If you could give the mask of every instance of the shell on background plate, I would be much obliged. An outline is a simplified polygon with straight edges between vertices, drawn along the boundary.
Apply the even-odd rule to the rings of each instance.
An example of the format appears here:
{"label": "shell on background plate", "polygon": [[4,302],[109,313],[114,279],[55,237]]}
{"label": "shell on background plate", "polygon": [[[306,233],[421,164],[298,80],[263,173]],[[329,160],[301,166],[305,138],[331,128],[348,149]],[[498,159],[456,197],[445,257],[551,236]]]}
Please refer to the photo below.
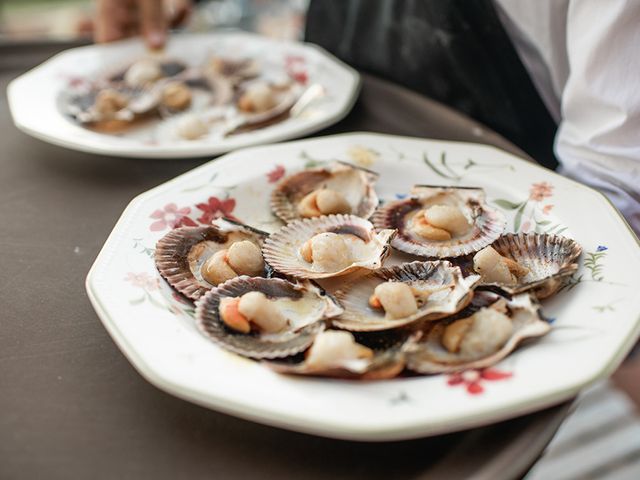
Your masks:
{"label": "shell on background plate", "polygon": [[[335,300],[312,282],[294,283],[278,278],[266,278],[242,276],[230,280],[209,291],[196,303],[196,324],[202,333],[222,347],[237,354],[258,359],[269,358],[280,358],[294,355],[308,348],[317,334],[325,328],[325,319],[340,314],[342,309]],[[288,321],[287,327],[283,331],[276,333],[263,333],[259,332],[241,333],[228,328],[220,317],[219,309],[221,300],[226,297],[237,298],[248,292],[263,292],[268,298],[276,302]]]}
{"label": "shell on background plate", "polygon": [[350,213],[366,219],[371,216],[378,204],[378,198],[374,188],[379,175],[375,172],[343,162],[335,162],[327,166],[305,170],[287,177],[278,184],[272,193],[271,200],[271,207],[276,216],[287,223],[301,218],[298,208],[300,201],[308,194],[319,189],[326,189],[335,191],[343,195],[350,207]]}
{"label": "shell on background plate", "polygon": [[[315,279],[328,278],[347,274],[361,269],[374,270],[380,268],[384,260],[390,253],[389,243],[395,234],[395,230],[383,230],[377,233],[369,221],[353,215],[331,215],[309,219],[297,220],[283,227],[269,236],[264,243],[263,252],[265,260],[278,272],[295,277]],[[310,263],[303,258],[301,250],[314,236],[325,233],[339,235],[344,241],[342,251],[338,248],[325,251],[327,259],[333,254],[337,259],[342,254],[346,255],[344,262],[336,262],[335,268],[328,268],[327,264],[317,266],[315,261]]]}
{"label": "shell on background plate", "polygon": [[[490,292],[478,292],[470,306],[455,316],[433,323],[425,324],[423,330],[407,343],[405,349],[408,369],[418,373],[429,374],[446,373],[465,370],[486,368],[494,365],[514,351],[521,342],[527,339],[543,336],[550,331],[551,325],[540,317],[538,303],[527,293],[517,295],[509,299]],[[476,354],[463,354],[450,352],[442,343],[445,330],[448,326],[457,321],[466,318],[483,309],[504,308],[511,321],[511,330],[507,339],[497,350],[487,354],[481,351]],[[481,332],[485,341],[489,341],[496,333],[492,331]]]}
{"label": "shell on background plate", "polygon": [[517,284],[511,285],[492,283],[486,283],[481,280],[480,285],[495,286],[512,295],[527,291],[531,291],[538,299],[546,298],[554,294],[562,285],[565,279],[577,271],[578,267],[577,261],[582,252],[581,246],[572,239],[556,235],[544,234],[521,234],[506,234],[497,239],[491,246],[502,256],[512,259],[529,270],[527,274],[518,280]]}
{"label": "shell on background plate", "polygon": [[[480,278],[477,274],[464,278],[460,269],[447,261],[413,262],[381,269],[370,273],[343,287],[334,294],[345,310],[340,316],[332,320],[332,324],[338,328],[354,331],[371,331],[391,329],[410,324],[417,321],[427,321],[439,319],[456,313],[466,307],[473,297],[473,289]],[[369,304],[369,299],[378,285],[388,281],[394,281],[406,283],[416,292],[429,294],[424,301],[418,301],[418,310],[413,314],[400,318],[391,318],[381,309],[372,308]]]}
{"label": "shell on background plate", "polygon": [[[262,246],[267,233],[240,223],[227,219],[216,219],[211,226],[193,227],[183,227],[172,230],[157,242],[155,253],[156,268],[172,287],[190,299],[196,300],[217,285],[212,285],[203,278],[201,270],[207,260],[217,252],[230,247],[233,243],[244,240],[253,241],[258,247]],[[265,264],[265,276],[270,276],[270,267]]]}
{"label": "shell on background plate", "polygon": [[[266,88],[270,88],[274,99],[274,103],[272,107],[266,110],[253,112],[249,111],[244,111],[238,107],[238,102],[236,102],[236,118],[229,124],[227,135],[231,134],[240,133],[267,126],[285,119],[289,116],[290,111],[304,90],[297,84],[291,84],[283,87],[270,85]],[[245,89],[251,86],[251,84],[241,87],[238,93],[241,97]],[[259,82],[251,82],[255,84]]]}
{"label": "shell on background plate", "polygon": [[[506,223],[504,215],[499,211],[487,205],[483,188],[423,186],[418,185],[413,188],[409,198],[386,203],[377,209],[373,215],[372,220],[377,229],[398,229],[398,235],[392,240],[392,246],[404,252],[424,257],[447,258],[460,256],[475,252],[490,244],[503,233]],[[415,216],[434,205],[445,205],[458,207],[472,226],[466,234],[446,240],[429,240],[411,231],[411,224]]]}
{"label": "shell on background plate", "polygon": [[206,63],[203,70],[206,76],[211,77],[220,77],[225,79],[235,85],[247,80],[254,78],[260,75],[262,69],[258,61],[248,58],[242,58],[236,59],[219,56],[212,56]]}
{"label": "shell on background plate", "polygon": [[[159,97],[153,88],[130,87],[121,83],[103,87],[94,86],[82,92],[68,92],[61,96],[62,109],[80,123],[102,130],[118,131],[130,127],[134,121],[155,112],[159,101]],[[98,107],[97,102],[100,95],[109,95],[121,99],[122,103],[111,110],[105,110]]]}
{"label": "shell on background plate", "polygon": [[[355,344],[350,347],[365,351],[365,355],[360,355],[360,358],[340,358],[340,354],[334,350],[326,350],[326,362],[321,363],[313,360],[310,354],[314,346],[309,349],[304,356],[298,356],[282,361],[263,362],[266,366],[279,373],[286,374],[328,377],[347,379],[374,380],[389,379],[395,377],[403,371],[405,364],[404,353],[402,348],[411,336],[411,330],[399,328],[383,332],[353,332],[330,330],[326,330],[316,337],[316,341],[325,339],[327,335],[350,336]],[[334,347],[343,348],[344,342]]]}

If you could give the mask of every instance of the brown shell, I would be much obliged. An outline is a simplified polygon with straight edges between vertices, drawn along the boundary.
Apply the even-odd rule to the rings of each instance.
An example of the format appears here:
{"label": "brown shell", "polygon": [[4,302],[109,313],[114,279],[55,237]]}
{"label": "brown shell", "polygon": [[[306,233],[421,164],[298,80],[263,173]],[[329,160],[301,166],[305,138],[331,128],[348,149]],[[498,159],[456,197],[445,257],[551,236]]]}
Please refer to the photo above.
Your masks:
{"label": "brown shell", "polygon": [[[508,315],[513,321],[513,332],[508,341],[496,352],[483,358],[461,358],[459,354],[449,352],[442,346],[441,339],[447,325],[460,318],[467,317],[479,309],[477,305],[464,311],[457,315],[439,322],[426,324],[424,329],[415,337],[414,341],[407,343],[405,350],[407,361],[407,368],[415,372],[426,374],[447,373],[472,369],[486,368],[494,365],[514,351],[521,342],[527,339],[542,336],[549,332],[551,328],[548,322],[544,321],[539,314],[539,305],[528,293],[518,295],[507,301]],[[502,298],[484,291],[482,295],[489,296],[493,295],[493,300]]]}
{"label": "brown shell", "polygon": [[515,261],[529,269],[529,273],[515,285],[507,285],[492,283],[485,283],[481,281],[481,285],[495,286],[512,295],[527,291],[531,291],[539,299],[547,298],[556,292],[562,285],[565,279],[577,271],[578,267],[578,259],[582,252],[581,246],[572,239],[556,235],[544,234],[504,234],[491,245],[499,254]]}
{"label": "brown shell", "polygon": [[[474,275],[464,278],[459,267],[453,266],[448,261],[414,262],[377,270],[346,285],[334,294],[346,310],[331,322],[335,327],[352,331],[372,331],[392,329],[419,321],[433,321],[454,314],[466,307],[473,297],[473,289],[480,276]],[[387,318],[383,312],[368,305],[368,300],[377,285],[387,281],[397,281],[425,287],[437,287],[452,286],[446,297],[427,301],[419,307],[418,311],[412,315],[403,318],[393,319]]]}
{"label": "brown shell", "polygon": [[[420,256],[436,258],[447,258],[463,256],[477,251],[490,244],[503,233],[506,222],[504,215],[499,211],[489,206],[485,201],[485,194],[483,188],[459,187],[414,186],[410,198],[389,202],[378,208],[371,219],[377,229],[385,229],[390,228],[398,230],[398,234],[392,242],[392,246],[404,252]],[[434,205],[439,203],[440,199],[445,203],[453,203],[459,207],[473,223],[470,232],[462,238],[443,241],[436,241],[428,240],[412,233],[408,225],[414,215],[430,204]]]}
{"label": "brown shell", "polygon": [[271,197],[271,207],[274,214],[287,223],[301,218],[298,212],[298,204],[306,195],[319,188],[330,188],[344,194],[352,207],[352,214],[366,219],[370,217],[379,203],[374,187],[379,175],[375,172],[343,162],[335,162],[327,166],[305,170],[287,177],[280,182],[273,191]]}
{"label": "brown shell", "polygon": [[[172,230],[157,242],[155,253],[156,268],[172,287],[190,299],[196,300],[215,286],[203,279],[198,270],[207,259],[216,252],[229,246],[235,241],[244,240],[253,240],[261,246],[264,239],[269,234],[243,224],[226,219],[217,219],[212,226],[192,227],[183,227]],[[265,269],[265,276],[269,275],[268,265]]]}
{"label": "brown shell", "polygon": [[[383,230],[377,233],[373,230],[373,225],[365,219],[351,215],[330,215],[309,219],[297,220],[283,227],[269,236],[265,241],[263,249],[264,258],[276,271],[299,278],[319,279],[340,276],[362,269],[374,270],[381,267],[384,259],[389,255],[390,251],[389,243],[395,234],[395,230]],[[371,242],[371,257],[355,261],[350,265],[338,271],[325,271],[313,270],[309,263],[305,262],[299,254],[300,247],[314,235],[326,232],[352,234],[360,238],[366,243]]]}
{"label": "brown shell", "polygon": [[404,354],[402,349],[411,335],[411,330],[401,328],[389,331],[381,332],[354,333],[356,342],[374,350],[373,358],[338,367],[328,368],[322,368],[308,365],[305,360],[290,362],[263,362],[266,366],[279,373],[286,374],[325,377],[360,380],[377,380],[394,378],[404,370],[405,364]]}
{"label": "brown shell", "polygon": [[[310,282],[295,284],[279,278],[265,278],[241,276],[230,280],[207,292],[196,304],[196,325],[203,334],[225,349],[244,356],[258,359],[287,357],[308,349],[317,334],[326,328],[324,319],[340,314],[342,310],[332,297],[327,295],[318,287]],[[219,304],[222,297],[239,297],[248,292],[259,291],[271,298],[287,297],[318,302],[319,311],[316,317],[304,319],[307,323],[295,329],[291,327],[284,332],[276,334],[262,334],[257,332],[245,334],[229,329],[219,317]]]}

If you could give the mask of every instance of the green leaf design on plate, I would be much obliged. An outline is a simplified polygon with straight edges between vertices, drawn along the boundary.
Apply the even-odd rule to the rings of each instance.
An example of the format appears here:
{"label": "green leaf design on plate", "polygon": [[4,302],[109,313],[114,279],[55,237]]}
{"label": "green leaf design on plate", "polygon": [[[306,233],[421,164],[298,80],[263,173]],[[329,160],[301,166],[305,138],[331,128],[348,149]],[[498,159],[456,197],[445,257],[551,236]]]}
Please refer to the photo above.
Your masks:
{"label": "green leaf design on plate", "polygon": [[513,210],[519,208],[523,205],[523,203],[519,203],[511,202],[505,199],[497,199],[492,202],[502,208],[509,210]]}
{"label": "green leaf design on plate", "polygon": [[519,207],[519,208],[515,216],[514,221],[514,231],[519,233],[522,220],[522,218],[525,206],[526,206],[526,202]]}

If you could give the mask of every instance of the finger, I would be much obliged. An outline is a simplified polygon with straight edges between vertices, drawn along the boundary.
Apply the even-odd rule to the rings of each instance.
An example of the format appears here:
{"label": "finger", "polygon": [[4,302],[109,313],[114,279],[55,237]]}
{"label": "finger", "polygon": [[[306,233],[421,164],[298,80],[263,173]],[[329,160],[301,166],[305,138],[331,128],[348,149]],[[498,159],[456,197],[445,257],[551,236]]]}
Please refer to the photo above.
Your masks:
{"label": "finger", "polygon": [[141,30],[144,37],[149,47],[155,49],[163,47],[166,41],[167,22],[165,18],[163,4],[162,0],[138,0]]}
{"label": "finger", "polygon": [[130,30],[131,26],[136,20],[136,13],[132,6],[131,0],[98,0],[96,7],[96,15],[94,33],[94,40],[99,43],[112,41],[121,39],[127,37],[127,31]]}
{"label": "finger", "polygon": [[171,14],[169,19],[169,23],[171,28],[177,27],[183,25],[192,14],[192,9],[193,3],[189,0],[174,0],[170,3],[173,8],[169,9]]}

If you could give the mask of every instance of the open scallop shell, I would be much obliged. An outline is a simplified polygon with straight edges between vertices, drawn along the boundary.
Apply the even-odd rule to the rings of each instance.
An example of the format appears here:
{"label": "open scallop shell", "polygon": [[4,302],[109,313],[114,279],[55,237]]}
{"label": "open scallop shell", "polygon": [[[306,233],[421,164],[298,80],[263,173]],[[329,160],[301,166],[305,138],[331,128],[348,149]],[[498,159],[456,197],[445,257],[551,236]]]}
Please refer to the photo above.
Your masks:
{"label": "open scallop shell", "polygon": [[229,133],[240,133],[267,126],[282,120],[288,117],[290,111],[302,93],[301,86],[294,84],[281,88],[273,88],[276,99],[275,105],[269,110],[262,112],[250,113],[237,110],[237,116],[230,126]]}
{"label": "open scallop shell", "polygon": [[499,350],[488,356],[481,358],[466,358],[457,353],[451,353],[442,345],[441,340],[446,326],[458,319],[469,316],[480,308],[486,308],[495,301],[504,298],[488,292],[482,292],[477,295],[472,306],[455,316],[436,323],[426,324],[424,329],[413,342],[408,342],[405,349],[408,369],[422,374],[446,373],[471,369],[487,368],[499,362],[511,353],[525,339],[543,336],[551,330],[550,325],[540,317],[539,306],[528,293],[518,295],[506,301],[509,316],[513,324],[513,330],[511,336]]}
{"label": "open scallop shell", "polygon": [[411,331],[406,329],[396,329],[390,331],[380,332],[354,333],[355,341],[359,344],[367,347],[373,350],[374,354],[372,358],[345,361],[331,367],[321,367],[308,364],[305,358],[294,358],[288,361],[263,362],[267,366],[278,373],[300,375],[330,377],[348,379],[375,380],[394,378],[404,369],[405,363],[403,347],[410,337]]}
{"label": "open scallop shell", "polygon": [[[332,297],[328,296],[317,286],[309,282],[295,284],[282,279],[241,276],[230,280],[211,290],[198,301],[196,307],[196,324],[202,333],[227,350],[249,357],[258,359],[287,357],[305,350],[312,343],[315,336],[325,328],[324,319],[340,314],[342,310]],[[280,300],[290,325],[281,333],[264,333],[254,332],[247,334],[237,332],[227,327],[220,318],[219,311],[220,299],[224,297],[239,297],[251,291],[262,292],[270,298]]]}
{"label": "open scallop shell", "polygon": [[[480,188],[456,187],[414,186],[410,198],[389,202],[377,209],[372,218],[373,222],[377,229],[397,228],[398,232],[392,243],[392,247],[411,254],[428,257],[447,258],[460,256],[475,252],[490,244],[502,234],[506,223],[504,215],[486,204],[484,190]],[[413,217],[422,210],[431,206],[444,204],[458,207],[473,225],[466,235],[446,241],[435,241],[426,239],[411,232],[409,226]]]}
{"label": "open scallop shell", "polygon": [[[382,230],[376,234],[370,222],[354,215],[330,215],[309,219],[297,220],[283,227],[268,237],[264,243],[263,252],[265,260],[277,271],[294,277],[315,279],[339,276],[361,269],[375,270],[381,267],[383,261],[390,253],[389,243],[395,234],[395,230]],[[315,235],[323,232],[331,232],[341,234],[350,234],[360,238],[363,242],[356,252],[355,259],[349,266],[337,271],[327,271],[318,269],[303,259],[300,253],[301,246]]]}
{"label": "open scallop shell", "polygon": [[[84,92],[68,93],[61,96],[62,109],[80,123],[99,127],[107,122],[124,126],[145,115],[152,113],[158,106],[159,97],[154,88],[133,88],[120,83],[115,85],[99,87],[93,86]],[[122,94],[129,100],[127,106],[116,112],[108,114],[101,113],[95,107],[96,99],[100,91],[106,89],[110,89]]]}
{"label": "open scallop shell", "polygon": [[317,189],[331,189],[344,195],[351,208],[351,214],[367,219],[371,216],[378,204],[378,199],[374,186],[379,176],[377,173],[343,162],[335,162],[328,166],[318,168],[308,169],[285,178],[280,182],[272,193],[271,200],[271,208],[278,217],[287,223],[301,218],[298,212],[298,204],[308,194]]}
{"label": "open scallop shell", "polygon": [[[172,230],[157,242],[155,253],[155,262],[160,273],[168,282],[171,286],[184,295],[194,300],[198,299],[216,285],[212,285],[203,278],[200,272],[205,261],[220,250],[228,248],[234,242],[245,240],[252,241],[261,247],[265,238],[269,234],[243,224],[226,219],[216,219],[210,227],[183,227]],[[265,276],[269,276],[269,266],[265,267]]]}
{"label": "open scallop shell", "polygon": [[506,285],[494,283],[485,283],[481,281],[481,285],[495,286],[512,295],[527,291],[531,291],[539,299],[547,298],[556,292],[562,285],[565,278],[577,271],[578,267],[577,261],[582,251],[580,245],[575,241],[569,238],[556,235],[544,234],[504,234],[491,245],[501,255],[507,257],[528,268],[530,272],[515,285]]}
{"label": "open scallop shell", "polygon": [[[335,292],[335,296],[345,309],[341,315],[332,321],[333,326],[353,331],[369,331],[384,330],[406,325],[421,320],[427,321],[439,319],[456,313],[466,307],[473,297],[473,289],[480,278],[477,274],[464,278],[459,267],[452,266],[449,261],[437,261],[433,262],[413,262],[378,270],[365,276]],[[416,290],[434,292],[419,307],[417,312],[409,316],[396,319],[389,318],[382,310],[370,307],[368,301],[376,286],[387,281],[397,281],[407,283]]]}

